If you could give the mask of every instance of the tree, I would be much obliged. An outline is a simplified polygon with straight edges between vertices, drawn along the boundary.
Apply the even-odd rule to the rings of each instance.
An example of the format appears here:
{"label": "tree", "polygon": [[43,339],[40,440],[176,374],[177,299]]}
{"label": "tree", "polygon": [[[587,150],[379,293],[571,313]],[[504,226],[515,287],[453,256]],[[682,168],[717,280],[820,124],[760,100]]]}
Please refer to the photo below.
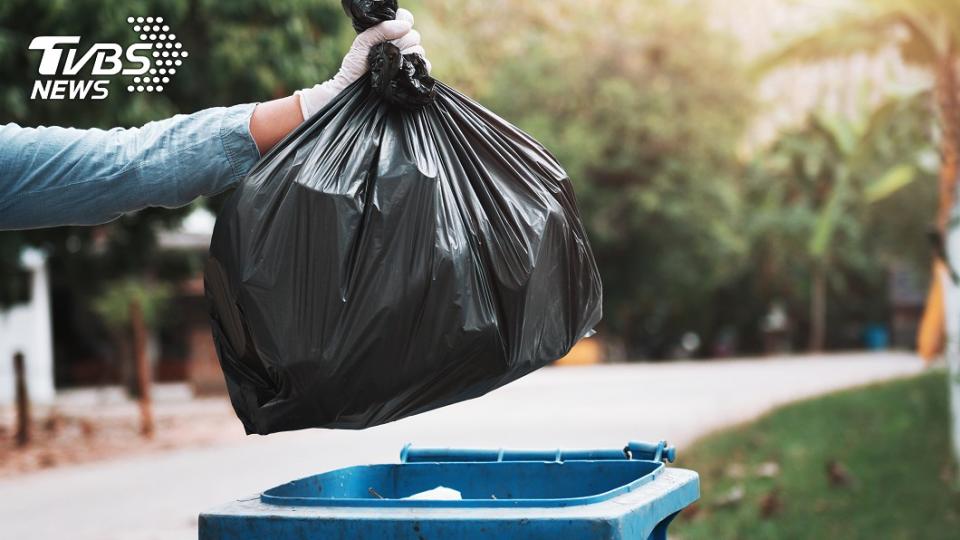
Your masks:
{"label": "tree", "polygon": [[154,422],[151,399],[152,359],[148,358],[147,345],[149,334],[155,331],[164,315],[170,295],[169,287],[162,284],[150,284],[134,281],[127,281],[110,285],[102,295],[93,302],[93,309],[103,319],[113,336],[116,350],[120,353],[121,373],[125,374],[123,381],[139,400],[141,409],[141,433],[148,438],[154,434]]}
{"label": "tree", "polygon": [[[939,201],[935,222],[943,239],[949,237],[960,172],[960,3],[940,0],[862,0],[855,8],[833,25],[796,40],[765,60],[760,68],[766,69],[797,61],[812,62],[858,53],[873,53],[890,46],[896,46],[903,60],[930,73],[932,82],[931,94],[940,128],[941,167],[939,177]],[[951,391],[954,420],[953,425],[956,458],[960,462],[960,350],[957,342],[960,337],[960,321],[947,320],[947,357],[951,372]],[[948,281],[948,274],[943,263],[934,264],[933,280]],[[959,284],[951,282],[946,294],[948,303],[960,296]],[[947,252],[956,259],[960,254]]]}
{"label": "tree", "polygon": [[[106,284],[102,293],[91,302],[92,311],[98,315],[110,333],[123,381],[130,389],[136,390],[136,351],[133,327],[140,325],[139,318],[144,329],[152,334],[160,328],[172,294],[171,287],[163,283],[148,283],[141,280],[130,279],[118,282]],[[139,313],[134,313],[133,305],[138,306]]]}
{"label": "tree", "polygon": [[[843,297],[846,307],[859,306],[873,317],[886,310],[886,272],[891,263],[901,262],[917,268],[928,257],[925,250],[902,250],[922,237],[926,219],[925,207],[908,201],[918,193],[922,202],[932,193],[921,184],[919,192],[903,189],[933,175],[928,166],[931,150],[924,140],[928,122],[924,95],[908,99],[892,99],[879,108],[850,119],[814,112],[803,126],[782,134],[770,147],[759,153],[746,174],[746,195],[751,212],[747,218],[747,234],[751,239],[751,268],[757,268],[756,281],[763,289],[753,295],[760,298],[784,300],[792,307],[806,302],[806,314],[791,309],[795,318],[806,322],[809,350],[823,350],[827,342],[829,296]],[[901,205],[896,214],[890,214],[889,202]],[[847,321],[857,318],[848,313]]]}
{"label": "tree", "polygon": [[[939,122],[941,165],[939,177],[939,202],[936,214],[936,223],[941,235],[945,238],[951,214],[954,208],[957,186],[960,179],[960,70],[960,4],[935,0],[862,0],[856,7],[832,25],[795,40],[759,63],[758,68],[761,73],[790,63],[819,61],[863,53],[875,53],[891,46],[896,47],[904,61],[931,74],[932,86],[929,93]],[[946,275],[943,265],[936,263],[932,279],[944,279]]]}
{"label": "tree", "polygon": [[[430,2],[420,21],[437,74],[527,131],[553,152],[571,175],[606,289],[603,335],[608,342],[623,341],[632,357],[663,357],[670,354],[684,332],[710,333],[721,315],[709,307],[711,295],[736,271],[748,247],[738,232],[741,210],[736,178],[739,165],[735,149],[749,112],[750,87],[731,40],[710,30],[700,11],[665,0],[637,4],[619,1],[481,2],[467,0],[453,3]],[[455,41],[443,35],[468,26],[476,31]],[[430,46],[439,39],[443,47]]]}
{"label": "tree", "polygon": [[953,205],[957,183],[960,178],[960,70],[960,4],[935,0],[862,0],[848,13],[840,17],[834,24],[793,41],[760,62],[758,68],[762,73],[789,63],[804,62],[809,63],[866,53],[874,53],[895,45],[904,61],[930,73],[933,82],[930,95],[934,103],[941,130],[940,148],[942,159],[940,178],[940,196],[937,221],[941,231],[945,230]]}
{"label": "tree", "polygon": [[[0,3],[0,123],[15,122],[24,125],[55,125],[104,128],[131,126],[209,107],[268,100],[330,78],[352,38],[349,22],[337,0],[238,0],[227,2],[208,0],[112,0],[58,1],[8,0]],[[17,276],[18,252],[27,244],[42,247],[50,256],[52,287],[84,313],[108,283],[155,272],[161,258],[154,239],[157,229],[177,223],[190,209],[174,211],[149,209],[97,228],[63,228],[15,233],[0,231],[0,306],[22,299],[22,288],[11,276]],[[110,80],[110,97],[101,101],[30,101],[30,93],[39,62],[38,52],[28,50],[29,42],[37,35],[81,35],[83,47],[95,42],[132,43],[137,40],[125,18],[129,16],[162,16],[191,54],[162,94],[130,94],[122,90],[120,79]],[[68,314],[59,308],[54,315],[71,320],[60,329],[91,318]],[[94,333],[100,324],[78,333],[78,340]]]}

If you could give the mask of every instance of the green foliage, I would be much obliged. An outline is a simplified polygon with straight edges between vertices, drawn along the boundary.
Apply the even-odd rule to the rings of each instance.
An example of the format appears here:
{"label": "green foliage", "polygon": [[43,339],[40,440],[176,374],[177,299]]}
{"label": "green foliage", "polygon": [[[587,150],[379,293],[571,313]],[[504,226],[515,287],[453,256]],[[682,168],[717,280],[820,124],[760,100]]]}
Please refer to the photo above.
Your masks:
{"label": "green foliage", "polygon": [[[0,122],[106,128],[137,125],[181,113],[188,113],[209,107],[264,100],[288,95],[295,90],[325,80],[332,74],[349,40],[347,20],[336,0],[236,0],[228,2],[209,0],[9,0],[0,4]],[[30,91],[37,72],[40,54],[27,48],[31,39],[38,35],[81,35],[81,47],[97,42],[132,43],[137,38],[126,20],[127,16],[162,15],[191,54],[163,94],[129,94],[124,91],[119,77],[111,81],[109,98],[101,101],[30,101]]]}
{"label": "green foliage", "polygon": [[884,175],[868,186],[865,191],[865,200],[869,203],[873,203],[881,201],[893,195],[898,191],[908,186],[913,183],[917,176],[917,171],[916,167],[907,164],[903,164],[893,168]]}
{"label": "green foliage", "polygon": [[[954,539],[960,523],[960,497],[952,483],[957,464],[953,463],[949,439],[947,386],[943,372],[937,371],[915,378],[839,393],[780,408],[758,421],[708,436],[681,453],[678,466],[696,469],[701,475],[702,496],[694,513],[686,510],[672,526],[671,534],[688,540],[721,538],[730,539],[828,538],[861,539]],[[760,474],[764,464],[777,463],[780,472],[771,477]],[[743,499],[734,502],[728,495],[737,488],[743,492]]]}
{"label": "green foliage", "polygon": [[[934,100],[934,88],[949,85],[949,80],[956,77],[956,52],[960,47],[960,3],[937,0],[862,0],[849,6],[845,14],[837,18],[833,24],[809,34],[795,39],[760,61],[755,67],[757,73],[763,74],[788,64],[816,62],[859,54],[871,54],[888,47],[896,47],[904,61],[928,72],[930,84],[928,100],[934,103],[941,126],[940,143],[956,151],[955,126],[960,114],[950,100]],[[889,190],[898,189],[913,180],[912,175],[907,168],[889,170],[890,176],[879,178],[865,197],[879,200]],[[950,200],[940,200],[941,212],[949,210]],[[942,178],[955,177],[956,171],[943,170]],[[927,125],[933,125],[934,113],[927,111]],[[928,215],[934,216],[934,203],[930,204]],[[909,247],[917,243],[912,238]]]}
{"label": "green foliage", "polygon": [[[918,269],[929,261],[923,236],[936,190],[932,172],[918,163],[931,152],[927,142],[931,116],[920,98],[890,104],[857,120],[814,118],[809,125],[783,135],[779,142],[743,165],[736,148],[751,117],[753,88],[730,40],[707,29],[701,4],[661,1],[639,5],[613,0],[521,3],[498,0],[423,1],[417,17],[438,76],[469,93],[542,141],[571,173],[606,287],[604,338],[625,340],[631,356],[669,356],[680,334],[691,330],[700,334],[709,351],[711,340],[734,331],[741,351],[761,350],[761,323],[772,302],[783,302],[800,329],[808,324],[811,276],[818,265],[828,270],[830,298],[831,317],[848,323],[831,326],[832,344],[852,345],[849,328],[886,319],[886,272],[890,263],[904,261]],[[864,36],[836,34],[851,44],[864,43]],[[842,53],[835,42],[819,52]],[[888,42],[871,35],[869,40],[880,48]]]}
{"label": "green foliage", "polygon": [[93,311],[100,316],[109,329],[116,332],[124,332],[130,330],[132,319],[131,309],[133,302],[138,303],[142,311],[144,322],[148,328],[157,329],[164,318],[172,293],[172,289],[169,285],[130,280],[109,284],[103,293],[92,302]]}
{"label": "green foliage", "polygon": [[[746,205],[751,210],[745,218],[745,233],[751,240],[750,264],[746,266],[752,289],[744,297],[785,301],[792,318],[804,328],[810,323],[808,309],[813,277],[819,270],[827,273],[829,297],[837,301],[827,318],[847,323],[829,325],[834,345],[844,344],[846,325],[885,321],[887,311],[887,270],[895,262],[923,274],[930,260],[924,238],[929,224],[929,211],[936,198],[935,156],[925,138],[931,124],[924,94],[908,100],[893,100],[862,119],[849,120],[813,115],[805,125],[783,134],[771,147],[757,156],[744,175]],[[756,333],[757,327],[741,328],[744,334]],[[749,301],[742,308],[762,311],[764,306],[749,307]],[[755,325],[756,315],[743,317]]]}
{"label": "green foliage", "polygon": [[20,267],[21,248],[22,242],[18,233],[8,233],[9,241],[0,240],[0,309],[27,301],[29,294],[29,285],[26,274]]}
{"label": "green foliage", "polygon": [[[469,69],[477,76],[453,79],[476,92],[477,99],[537,138],[555,154],[572,176],[605,285],[605,335],[623,337],[636,355],[662,356],[680,333],[709,326],[712,313],[701,308],[719,284],[730,277],[748,248],[737,227],[742,209],[735,180],[738,165],[735,151],[749,112],[750,90],[731,41],[709,29],[699,10],[666,1],[639,3],[558,1],[546,3],[499,3],[481,8],[467,1],[436,14],[455,29],[471,25],[481,33],[471,36]],[[464,69],[464,57],[448,58],[444,49],[430,49],[439,77],[446,78],[446,67]],[[484,11],[482,22],[468,21],[475,9]],[[486,30],[504,38],[485,37]]]}
{"label": "green foliage", "polygon": [[[180,113],[190,113],[205,108],[272,99],[331,77],[353,34],[337,0],[94,0],[6,0],[0,3],[0,123],[16,122],[22,125],[52,125],[109,128],[119,126],[134,126]],[[83,48],[97,42],[132,43],[135,39],[127,16],[162,16],[191,54],[162,94],[128,94],[117,77],[110,82],[110,97],[101,101],[30,101],[30,93],[41,55],[27,49],[31,39],[39,35],[81,35]],[[153,209],[126,216],[104,228],[62,228],[22,233],[0,232],[0,283],[11,284],[16,254],[26,244],[38,245],[51,254],[53,287],[83,296],[95,295],[104,282],[144,274],[157,261],[155,234],[158,227],[174,225],[188,212],[188,208],[174,211]],[[16,290],[6,294],[5,287],[0,300],[17,297]]]}
{"label": "green foliage", "polygon": [[[882,319],[886,312],[885,272],[889,263],[905,261],[920,269],[929,261],[923,236],[937,190],[928,164],[930,113],[919,98],[887,105],[864,122],[814,118],[744,164],[737,147],[751,118],[753,87],[732,40],[710,28],[700,1],[553,0],[545,3],[502,0],[409,0],[437,75],[529,132],[555,153],[571,174],[606,287],[604,338],[624,341],[633,356],[666,357],[684,332],[696,331],[708,346],[714,337],[733,328],[741,337],[741,351],[759,350],[760,324],[772,301],[784,301],[793,319],[805,324],[812,269],[829,267],[829,289],[833,320],[861,323]],[[0,3],[0,122],[100,127],[129,126],[207,107],[271,99],[325,79],[333,73],[353,34],[337,0],[10,0]],[[115,294],[111,286],[141,275],[163,283],[198,271],[196,259],[158,252],[154,234],[159,227],[176,224],[187,211],[145,210],[101,228],[72,228],[0,234],[0,303],[14,298],[11,262],[23,244],[39,245],[49,252],[55,291],[70,291],[76,305]],[[126,94],[115,80],[107,101],[29,101],[29,93],[40,56],[26,47],[35,35],[80,34],[86,41],[131,41],[126,16],[162,15],[192,54],[163,94]],[[770,60],[770,66],[795,59],[812,59],[882,46],[911,25],[928,29],[931,20],[959,21],[951,1],[863,0],[868,7],[841,21],[864,31],[854,34],[849,25]],[[944,44],[928,32],[910,31],[902,49],[916,60]]]}

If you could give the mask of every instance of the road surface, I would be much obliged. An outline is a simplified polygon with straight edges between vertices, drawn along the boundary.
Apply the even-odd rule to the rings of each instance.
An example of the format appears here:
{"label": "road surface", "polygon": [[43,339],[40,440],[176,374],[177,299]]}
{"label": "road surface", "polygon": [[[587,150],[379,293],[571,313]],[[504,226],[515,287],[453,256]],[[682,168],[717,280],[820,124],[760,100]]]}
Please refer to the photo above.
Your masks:
{"label": "road surface", "polygon": [[140,540],[196,539],[196,515],[203,510],[296,478],[347,465],[396,461],[400,447],[408,441],[423,446],[620,448],[628,440],[669,440],[682,449],[696,437],[730,424],[749,420],[780,404],[842,388],[921,372],[921,362],[913,355],[888,353],[781,358],[757,360],[665,363],[545,369],[482,398],[362,432],[314,430],[245,439],[236,444],[177,451],[51,470],[0,481],[0,539]]}

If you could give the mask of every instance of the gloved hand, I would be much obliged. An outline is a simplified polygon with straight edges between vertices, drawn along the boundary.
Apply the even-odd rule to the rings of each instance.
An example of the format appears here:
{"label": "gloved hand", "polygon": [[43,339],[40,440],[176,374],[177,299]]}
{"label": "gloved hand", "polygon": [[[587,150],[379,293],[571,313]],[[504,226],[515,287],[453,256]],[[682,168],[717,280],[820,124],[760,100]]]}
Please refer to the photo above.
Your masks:
{"label": "gloved hand", "polygon": [[[404,55],[418,53],[426,59],[425,51],[420,44],[421,38],[420,33],[412,29],[415,20],[411,12],[402,8],[397,11],[397,20],[383,22],[357,35],[338,72],[332,79],[308,89],[300,90],[294,93],[299,96],[301,109],[304,119],[308,119],[332,100],[336,96],[368,71],[368,54],[372,47],[385,41],[390,41],[396,45]],[[426,61],[427,69],[431,70],[430,61]]]}

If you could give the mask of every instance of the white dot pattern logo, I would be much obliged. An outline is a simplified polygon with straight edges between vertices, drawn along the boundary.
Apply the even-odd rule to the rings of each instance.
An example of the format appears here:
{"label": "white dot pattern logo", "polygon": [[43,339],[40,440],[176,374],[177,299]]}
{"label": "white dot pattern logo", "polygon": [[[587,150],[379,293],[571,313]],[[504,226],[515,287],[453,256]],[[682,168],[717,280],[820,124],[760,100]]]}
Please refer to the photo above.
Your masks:
{"label": "white dot pattern logo", "polygon": [[183,48],[183,44],[177,40],[176,34],[170,33],[171,27],[164,23],[163,17],[147,16],[149,17],[129,17],[125,19],[141,42],[151,45],[152,51],[150,55],[153,59],[147,76],[132,77],[132,83],[125,88],[130,93],[158,93],[163,91],[165,85],[169,83],[176,70],[172,66],[182,66],[182,59],[188,57],[188,52]]}

